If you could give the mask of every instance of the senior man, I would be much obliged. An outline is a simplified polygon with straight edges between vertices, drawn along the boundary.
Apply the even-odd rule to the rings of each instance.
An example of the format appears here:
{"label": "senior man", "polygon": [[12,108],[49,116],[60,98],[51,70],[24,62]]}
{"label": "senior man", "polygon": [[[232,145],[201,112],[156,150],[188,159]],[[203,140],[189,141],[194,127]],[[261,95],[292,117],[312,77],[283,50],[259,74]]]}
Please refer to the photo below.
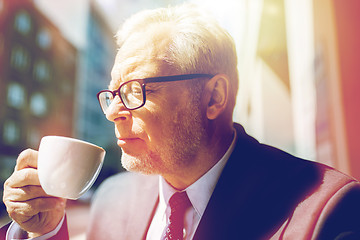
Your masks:
{"label": "senior man", "polygon": [[[127,20],[117,35],[118,50],[108,90],[101,91],[98,96],[101,107],[107,118],[114,123],[117,142],[123,152],[121,160],[124,167],[133,173],[120,174],[110,178],[101,186],[93,200],[87,235],[87,239],[187,239],[212,240],[233,239],[357,239],[360,227],[360,184],[355,180],[329,167],[297,158],[275,148],[261,144],[245,132],[241,125],[232,122],[232,117],[238,85],[237,58],[233,39],[213,19],[194,6],[187,4],[175,7],[140,12]],[[64,200],[48,196],[44,193],[39,184],[36,171],[37,151],[27,150],[20,154],[15,171],[5,184],[4,201],[14,222],[2,230],[7,230],[8,238],[40,237],[39,239],[68,239]]]}

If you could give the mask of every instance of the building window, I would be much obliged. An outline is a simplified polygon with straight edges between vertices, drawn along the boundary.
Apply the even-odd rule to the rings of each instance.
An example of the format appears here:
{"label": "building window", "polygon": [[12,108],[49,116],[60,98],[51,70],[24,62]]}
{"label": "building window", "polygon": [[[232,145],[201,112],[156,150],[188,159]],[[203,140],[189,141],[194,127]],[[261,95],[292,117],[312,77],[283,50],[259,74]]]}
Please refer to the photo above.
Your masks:
{"label": "building window", "polygon": [[19,125],[15,122],[11,120],[6,120],[3,127],[3,139],[6,144],[14,145],[18,143],[20,140],[20,129]]}
{"label": "building window", "polygon": [[30,64],[30,59],[28,51],[23,47],[18,45],[18,46],[13,47],[11,54],[11,65],[15,68],[21,71],[26,71],[28,68]]}
{"label": "building window", "polygon": [[32,113],[36,116],[40,117],[44,116],[47,112],[48,108],[48,103],[44,95],[40,93],[36,93],[32,95],[30,102],[30,108]]}
{"label": "building window", "polygon": [[51,35],[47,29],[41,29],[38,33],[36,39],[38,46],[43,49],[47,49],[51,46],[52,40],[52,39]]}
{"label": "building window", "polygon": [[15,29],[21,33],[21,34],[25,35],[29,34],[29,33],[31,29],[31,19],[30,14],[23,10],[16,14],[15,19],[14,25]]}
{"label": "building window", "polygon": [[45,82],[49,80],[50,78],[51,73],[50,72],[50,66],[46,61],[42,60],[39,60],[35,63],[34,68],[34,77],[37,81],[41,82]]}
{"label": "building window", "polygon": [[24,107],[25,103],[25,91],[24,87],[17,83],[10,83],[8,86],[7,97],[7,101],[9,106],[19,109],[21,109]]}

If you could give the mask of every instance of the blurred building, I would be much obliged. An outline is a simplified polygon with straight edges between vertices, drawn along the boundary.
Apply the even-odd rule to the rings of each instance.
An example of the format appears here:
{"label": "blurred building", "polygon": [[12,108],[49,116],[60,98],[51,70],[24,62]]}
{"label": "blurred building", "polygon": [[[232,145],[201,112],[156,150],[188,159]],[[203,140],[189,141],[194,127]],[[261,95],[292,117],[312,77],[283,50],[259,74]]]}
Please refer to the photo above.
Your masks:
{"label": "blurred building", "polygon": [[58,135],[69,136],[73,134],[74,107],[77,51],[62,35],[59,31],[42,13],[37,10],[31,1],[23,0],[14,0],[8,1],[0,0],[0,133],[0,164],[2,172],[8,170],[7,165],[14,165],[16,157],[20,151],[28,147],[37,148],[42,136],[54,134]]}
{"label": "blurred building", "polygon": [[[55,25],[51,22],[28,0],[0,0],[0,182],[2,191],[3,181],[10,176],[14,168],[17,156],[21,151],[29,147],[37,149],[42,135],[53,135],[72,136],[74,127],[74,102],[76,94],[74,88],[77,72],[77,51],[62,35]],[[0,212],[4,208],[0,205]]]}
{"label": "blurred building", "polygon": [[100,109],[96,96],[97,92],[107,87],[110,79],[110,72],[116,51],[114,33],[109,28],[96,4],[89,1],[86,36],[87,41],[85,47],[75,48],[64,36],[57,26],[44,15],[31,0],[0,0],[0,183],[10,175],[14,166],[17,155],[26,148],[38,148],[40,139],[45,135],[56,135],[76,137],[100,145],[107,150],[106,160],[99,179],[120,170],[120,150],[116,144],[112,123],[107,121]]}

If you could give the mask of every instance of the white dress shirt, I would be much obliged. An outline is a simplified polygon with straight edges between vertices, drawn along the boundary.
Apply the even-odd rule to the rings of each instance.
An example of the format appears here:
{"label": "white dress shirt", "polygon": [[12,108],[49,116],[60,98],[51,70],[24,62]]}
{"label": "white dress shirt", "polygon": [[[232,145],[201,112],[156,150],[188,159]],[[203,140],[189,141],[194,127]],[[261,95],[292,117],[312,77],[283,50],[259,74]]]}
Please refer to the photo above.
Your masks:
{"label": "white dress shirt", "polygon": [[[225,165],[234,149],[236,140],[236,132],[234,129],[234,135],[232,143],[222,158],[205,174],[195,182],[183,191],[186,191],[192,205],[192,207],[188,208],[185,214],[184,225],[184,240],[189,240],[193,239],[196,230],[202,217],[219,178]],[[167,224],[167,220],[171,211],[169,204],[169,200],[176,191],[173,187],[166,182],[160,175],[159,180],[159,202],[154,216],[150,225],[146,240],[157,240],[161,239],[162,234]]]}

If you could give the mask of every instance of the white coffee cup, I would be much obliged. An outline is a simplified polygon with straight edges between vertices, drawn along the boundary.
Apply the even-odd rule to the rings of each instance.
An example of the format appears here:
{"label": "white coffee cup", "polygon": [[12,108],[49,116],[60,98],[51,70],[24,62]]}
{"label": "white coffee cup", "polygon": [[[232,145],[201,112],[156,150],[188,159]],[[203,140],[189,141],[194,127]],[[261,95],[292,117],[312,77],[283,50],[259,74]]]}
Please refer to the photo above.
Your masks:
{"label": "white coffee cup", "polygon": [[49,195],[70,199],[77,199],[89,189],[95,181],[101,169],[106,151],[102,148],[90,143],[77,139],[59,136],[46,136],[41,139],[38,156],[38,172],[40,183],[45,192]]}

